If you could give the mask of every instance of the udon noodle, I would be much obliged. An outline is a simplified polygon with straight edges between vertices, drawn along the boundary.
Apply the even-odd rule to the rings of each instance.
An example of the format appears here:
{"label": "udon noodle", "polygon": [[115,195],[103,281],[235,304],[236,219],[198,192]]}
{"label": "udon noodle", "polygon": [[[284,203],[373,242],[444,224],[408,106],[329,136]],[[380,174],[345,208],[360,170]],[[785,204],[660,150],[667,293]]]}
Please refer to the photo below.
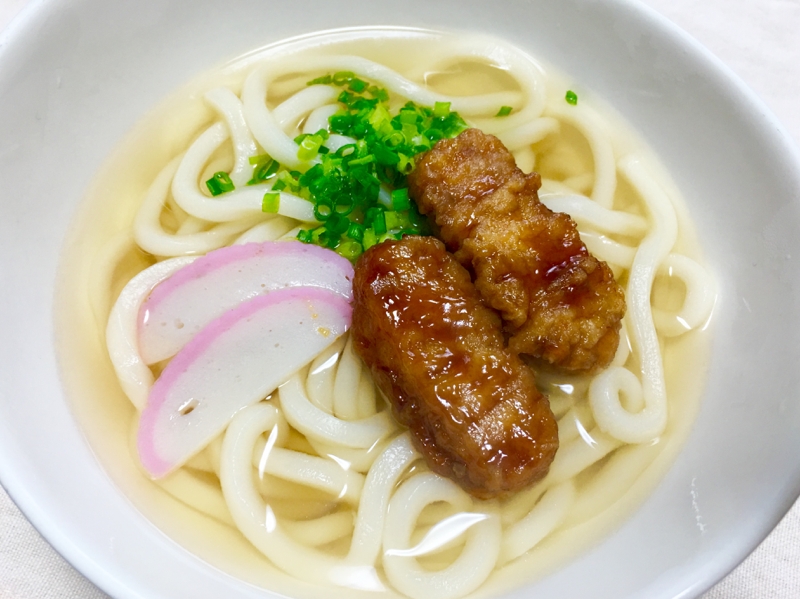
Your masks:
{"label": "udon noodle", "polygon": [[[304,84],[320,74],[347,70],[390,91],[393,104],[447,102],[471,125],[498,136],[514,154],[520,169],[542,173],[541,200],[551,209],[572,215],[590,252],[608,263],[626,290],[627,306],[618,353],[610,367],[592,378],[543,372],[537,376],[559,422],[560,449],[546,479],[504,501],[479,501],[425,467],[407,434],[391,419],[388,408],[353,349],[347,333],[262,401],[238,412],[223,434],[179,470],[155,484],[194,510],[240,532],[268,561],[295,578],[354,596],[359,591],[445,599],[497,590],[548,557],[572,552],[595,537],[586,530],[602,530],[631,509],[631,488],[651,488],[653,464],[668,461],[689,425],[675,423],[675,413],[691,416],[692,408],[678,408],[681,385],[670,381],[676,352],[691,346],[679,340],[696,336],[710,317],[715,296],[711,281],[690,241],[692,235],[675,191],[644,147],[621,133],[616,119],[589,93],[580,93],[577,105],[565,103],[565,81],[517,49],[492,39],[409,32],[391,42],[400,47],[418,46],[413,61],[372,54],[363,34],[305,39],[250,55],[217,75],[218,87],[204,82],[203,106],[181,125],[194,139],[165,143],[169,155],[138,204],[118,218],[116,238],[109,234],[95,265],[89,292],[96,318],[107,331],[106,340],[120,386],[138,412],[163,364],[148,368],[137,351],[136,324],[139,307],[153,286],[200,255],[230,244],[293,238],[313,216],[307,201],[283,192],[278,214],[262,213],[262,196],[270,184],[245,186],[254,169],[248,158],[265,152],[289,168],[297,163],[297,134],[317,132],[338,109],[335,87]],[[228,172],[237,190],[211,199],[203,182],[220,169]],[[501,105],[515,108],[510,116],[495,117]],[[138,419],[130,419],[133,436]]]}

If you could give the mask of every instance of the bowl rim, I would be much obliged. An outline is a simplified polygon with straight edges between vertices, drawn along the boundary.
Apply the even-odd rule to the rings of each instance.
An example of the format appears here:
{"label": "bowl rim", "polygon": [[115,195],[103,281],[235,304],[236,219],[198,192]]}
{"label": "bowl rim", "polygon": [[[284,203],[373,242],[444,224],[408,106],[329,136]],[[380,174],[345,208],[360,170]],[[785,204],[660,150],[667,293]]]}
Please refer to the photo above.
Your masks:
{"label": "bowl rim", "polygon": [[[0,452],[0,482],[14,503],[42,536],[77,570],[104,591],[115,597],[140,597],[136,590],[108,571],[100,561],[87,554],[76,539],[67,534],[47,506],[28,490],[25,479],[11,457],[12,451]],[[734,71],[703,45],[667,18],[639,0],[608,0],[607,3],[634,12],[651,27],[659,30],[693,54],[710,74],[724,80],[735,88],[745,102],[755,107],[774,131],[773,139],[788,156],[787,160],[800,166],[800,151],[785,128],[766,105]],[[800,496],[800,477],[783,489],[772,508],[750,532],[745,542],[740,542],[728,552],[699,572],[694,580],[685,580],[681,597],[698,596],[710,588],[739,565],[768,535]],[[0,63],[8,50],[6,46],[13,48],[17,38],[26,36],[39,19],[43,19],[55,3],[28,3],[0,34]]]}

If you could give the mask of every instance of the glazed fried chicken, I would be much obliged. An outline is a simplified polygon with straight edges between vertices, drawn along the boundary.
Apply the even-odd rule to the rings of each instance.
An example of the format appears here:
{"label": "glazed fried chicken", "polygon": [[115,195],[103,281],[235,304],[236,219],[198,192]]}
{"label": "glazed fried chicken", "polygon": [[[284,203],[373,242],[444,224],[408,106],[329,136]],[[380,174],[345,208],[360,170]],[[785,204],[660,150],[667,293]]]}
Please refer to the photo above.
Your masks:
{"label": "glazed fried chicken", "polygon": [[497,138],[469,128],[456,138],[440,141],[419,160],[416,170],[409,175],[409,191],[423,214],[430,214],[439,228],[441,237],[460,263],[472,272],[475,285],[485,302],[500,313],[512,352],[531,355],[563,369],[578,372],[595,372],[607,366],[614,357],[619,341],[620,322],[625,312],[624,294],[607,264],[592,256],[581,241],[575,224],[568,215],[551,211],[539,201],[537,193],[542,181],[537,173],[527,175],[517,168],[513,157]]}
{"label": "glazed fried chicken", "polygon": [[375,381],[391,401],[396,418],[411,430],[415,443],[434,472],[453,479],[476,498],[498,497],[520,489],[545,476],[558,448],[557,425],[546,398],[537,390],[532,373],[519,357],[506,350],[498,315],[484,305],[470,279],[469,273],[445,250],[443,243],[431,237],[406,236],[400,241],[386,241],[367,250],[355,265],[352,337],[356,351],[372,371]]}

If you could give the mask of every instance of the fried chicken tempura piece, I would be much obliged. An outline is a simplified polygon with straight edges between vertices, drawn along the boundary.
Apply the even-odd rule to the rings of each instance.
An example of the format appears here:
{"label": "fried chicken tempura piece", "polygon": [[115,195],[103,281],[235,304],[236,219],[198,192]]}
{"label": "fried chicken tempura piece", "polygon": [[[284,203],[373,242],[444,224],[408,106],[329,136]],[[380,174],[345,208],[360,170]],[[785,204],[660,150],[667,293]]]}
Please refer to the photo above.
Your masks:
{"label": "fried chicken tempura piece", "polygon": [[592,256],[581,241],[575,224],[568,215],[551,211],[539,201],[537,193],[542,181],[537,173],[527,175],[517,168],[513,157],[497,138],[469,128],[454,139],[441,140],[419,160],[416,170],[409,175],[409,191],[423,214],[431,214],[440,230],[440,236],[459,262],[473,273],[475,285],[486,303],[501,314],[511,351],[530,355],[566,370],[578,372],[595,372],[609,365],[616,352],[625,304],[624,294],[607,264]]}
{"label": "fried chicken tempura piece", "polygon": [[431,237],[406,236],[400,241],[387,241],[369,249],[361,256],[355,267],[352,334],[356,351],[372,371],[375,381],[390,400],[397,419],[411,430],[416,445],[434,472],[452,479],[474,496],[481,498],[498,497],[520,489],[545,476],[558,448],[557,424],[546,397],[537,390],[532,372],[517,356],[506,350],[498,315],[483,304],[467,273],[445,249],[441,242]]}

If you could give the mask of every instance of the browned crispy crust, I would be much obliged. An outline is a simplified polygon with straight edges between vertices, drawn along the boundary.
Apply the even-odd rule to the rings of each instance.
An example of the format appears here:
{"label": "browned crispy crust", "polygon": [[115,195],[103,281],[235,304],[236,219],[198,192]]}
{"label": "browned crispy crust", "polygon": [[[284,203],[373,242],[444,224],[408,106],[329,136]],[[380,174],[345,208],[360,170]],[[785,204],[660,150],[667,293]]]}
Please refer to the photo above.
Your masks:
{"label": "browned crispy crust", "polygon": [[355,265],[352,336],[357,353],[372,370],[375,381],[391,401],[396,418],[411,430],[415,443],[434,472],[453,479],[472,495],[481,498],[498,497],[520,489],[545,476],[558,448],[557,425],[546,398],[536,389],[532,372],[505,346],[498,315],[483,304],[467,273],[445,249],[442,243],[434,238],[408,236],[399,241],[387,241],[366,251]]}
{"label": "browned crispy crust", "polygon": [[605,367],[611,362],[618,346],[620,323],[625,311],[624,294],[607,264],[592,256],[581,241],[575,224],[568,215],[551,211],[539,201],[537,193],[542,181],[537,173],[527,175],[517,168],[513,157],[497,138],[469,128],[456,138],[437,142],[433,149],[419,159],[416,170],[409,175],[409,190],[423,214],[430,214],[438,225],[441,237],[460,263],[473,273],[475,285],[486,303],[500,312],[512,351],[531,355],[568,371],[594,372]]}

